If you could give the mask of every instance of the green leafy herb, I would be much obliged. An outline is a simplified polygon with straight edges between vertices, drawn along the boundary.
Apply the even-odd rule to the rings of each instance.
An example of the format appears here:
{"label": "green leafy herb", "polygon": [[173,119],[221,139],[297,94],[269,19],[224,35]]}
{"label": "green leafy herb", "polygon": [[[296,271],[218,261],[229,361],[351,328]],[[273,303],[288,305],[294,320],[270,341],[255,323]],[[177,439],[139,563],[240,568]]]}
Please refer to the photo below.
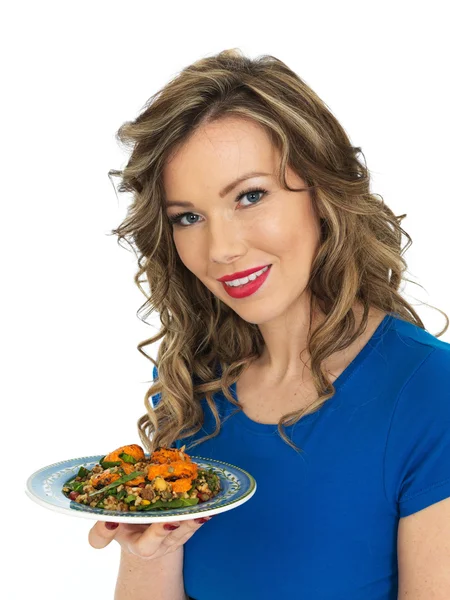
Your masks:
{"label": "green leafy herb", "polygon": [[71,491],[76,491],[80,493],[84,492],[83,491],[83,486],[86,485],[86,482],[82,482],[78,481],[74,478],[65,483],[64,487],[69,489]]}
{"label": "green leafy herb", "polygon": [[219,479],[217,475],[211,472],[209,472],[205,477],[207,483],[209,488],[213,493],[219,489]]}
{"label": "green leafy herb", "polygon": [[177,498],[179,499],[174,499],[170,502],[164,501],[159,500],[152,504],[143,506],[139,505],[136,510],[146,511],[163,508],[167,509],[178,508],[182,508],[188,506],[192,506],[198,504],[199,500],[198,498]]}
{"label": "green leafy herb", "polygon": [[105,461],[107,462],[101,461],[99,465],[103,467],[101,468],[108,469],[116,466],[120,466],[122,463],[119,461]]}
{"label": "green leafy herb", "polygon": [[137,462],[137,460],[132,456],[124,452],[119,455],[120,458],[126,463],[132,464],[136,464]]}
{"label": "green leafy herb", "polygon": [[91,493],[88,497],[91,498],[94,496],[107,492],[107,491],[117,487],[122,484],[132,480],[137,477],[145,474],[145,472],[137,471],[125,475],[114,482],[95,492]]}

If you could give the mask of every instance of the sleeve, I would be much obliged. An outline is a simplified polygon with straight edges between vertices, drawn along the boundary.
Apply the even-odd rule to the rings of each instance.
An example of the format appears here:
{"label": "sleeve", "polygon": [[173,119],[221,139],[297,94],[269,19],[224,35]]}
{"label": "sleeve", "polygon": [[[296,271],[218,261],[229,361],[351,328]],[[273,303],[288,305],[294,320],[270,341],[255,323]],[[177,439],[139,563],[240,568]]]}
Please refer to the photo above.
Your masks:
{"label": "sleeve", "polygon": [[385,453],[385,491],[389,501],[397,504],[399,517],[405,517],[444,499],[450,497],[450,345],[435,347],[422,362],[404,386],[398,397],[393,413]]}

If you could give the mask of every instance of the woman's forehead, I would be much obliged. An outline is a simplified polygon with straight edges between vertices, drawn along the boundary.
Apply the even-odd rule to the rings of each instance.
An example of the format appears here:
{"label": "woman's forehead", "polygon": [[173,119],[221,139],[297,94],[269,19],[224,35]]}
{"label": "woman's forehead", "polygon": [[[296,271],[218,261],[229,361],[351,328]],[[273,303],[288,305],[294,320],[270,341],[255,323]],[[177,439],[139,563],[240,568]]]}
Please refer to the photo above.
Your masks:
{"label": "woman's forehead", "polygon": [[164,167],[163,176],[163,181],[167,196],[171,199],[188,200],[188,198],[179,198],[180,194],[185,196],[188,191],[214,191],[217,195],[238,178],[251,173],[263,173],[270,176],[276,171],[279,159],[278,151],[272,145],[268,136],[253,127],[243,132],[243,124],[238,122],[236,131],[230,132],[231,125],[227,125],[225,129],[219,130],[216,123],[213,130],[207,129],[196,132],[186,143],[179,147]]}

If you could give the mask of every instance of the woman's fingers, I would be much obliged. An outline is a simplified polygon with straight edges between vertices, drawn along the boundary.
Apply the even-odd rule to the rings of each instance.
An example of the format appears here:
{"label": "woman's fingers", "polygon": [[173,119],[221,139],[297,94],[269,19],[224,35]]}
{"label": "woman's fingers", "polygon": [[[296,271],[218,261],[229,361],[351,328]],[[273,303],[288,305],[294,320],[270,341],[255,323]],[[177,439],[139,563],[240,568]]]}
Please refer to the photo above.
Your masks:
{"label": "woman's fingers", "polygon": [[88,537],[89,544],[96,549],[101,549],[105,547],[116,537],[120,524],[98,521],[94,525],[89,532]]}
{"label": "woman's fingers", "polygon": [[185,544],[204,523],[193,520],[183,521],[184,526],[182,526],[176,530],[172,531],[171,534],[164,539],[161,544],[161,552],[166,553],[175,549]]}
{"label": "woman's fingers", "polygon": [[[93,548],[100,549],[105,547],[114,539],[128,552],[142,558],[157,558],[175,550],[181,546],[204,524],[191,519],[185,521],[170,523],[154,523],[150,525],[140,524],[130,524],[126,523],[116,524],[101,522],[97,522],[91,529],[88,536],[89,543]],[[164,525],[171,525],[170,529],[165,528]]]}
{"label": "woman's fingers", "polygon": [[185,521],[169,523],[173,526],[179,526],[175,529],[166,529],[163,523],[154,523],[144,531],[135,531],[127,533],[126,540],[123,537],[120,542],[126,542],[127,546],[127,550],[131,553],[143,558],[157,558],[177,549],[185,543],[203,524],[192,520],[185,520]]}

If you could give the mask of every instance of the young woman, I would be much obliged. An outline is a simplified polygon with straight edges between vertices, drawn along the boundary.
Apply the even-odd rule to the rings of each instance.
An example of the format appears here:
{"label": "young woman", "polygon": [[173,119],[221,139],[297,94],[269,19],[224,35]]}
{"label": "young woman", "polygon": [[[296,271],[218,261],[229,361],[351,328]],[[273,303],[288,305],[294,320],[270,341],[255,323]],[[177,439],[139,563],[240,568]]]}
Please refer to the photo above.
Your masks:
{"label": "young woman", "polygon": [[[399,290],[407,266],[402,255],[402,221],[370,189],[370,174],[345,132],[321,99],[286,65],[270,55],[252,60],[235,51],[226,51],[190,65],[157,94],[137,118],[121,126],[117,137],[134,148],[123,172],[120,189],[135,196],[125,221],[114,232],[137,250],[139,269],[135,279],[147,298],[145,308],[160,314],[162,332],[139,345],[139,349],[160,340],[153,384],[146,395],[147,414],[139,420],[139,433],[148,452],[165,444],[237,465],[253,474],[259,487],[253,499],[238,508],[215,516],[207,526],[187,520],[169,532],[163,525],[119,526],[109,531],[99,522],[90,530],[89,543],[99,549],[115,538],[123,548],[115,600],[181,600],[188,596],[197,600],[296,598],[312,600],[387,600],[450,597],[450,345],[440,339],[429,332]],[[140,284],[146,280],[152,293],[148,295]]]}

